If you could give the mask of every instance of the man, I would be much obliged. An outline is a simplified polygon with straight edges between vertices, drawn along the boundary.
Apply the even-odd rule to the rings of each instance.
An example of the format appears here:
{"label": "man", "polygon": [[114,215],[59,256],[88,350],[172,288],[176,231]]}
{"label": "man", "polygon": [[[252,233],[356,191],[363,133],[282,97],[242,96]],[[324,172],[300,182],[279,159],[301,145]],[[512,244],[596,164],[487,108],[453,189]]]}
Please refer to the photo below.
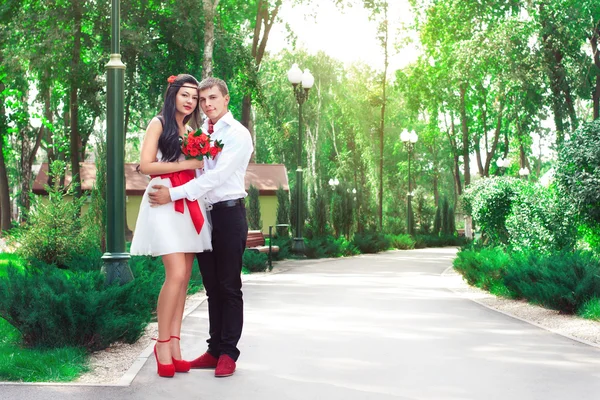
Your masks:
{"label": "man", "polygon": [[247,195],[245,188],[245,174],[253,149],[253,145],[249,131],[235,119],[228,110],[228,104],[230,99],[226,82],[216,78],[206,78],[199,85],[199,103],[207,118],[203,126],[211,135],[211,140],[220,140],[223,144],[222,152],[213,160],[205,159],[205,173],[184,185],[169,189],[163,186],[155,186],[156,192],[151,194],[150,202],[154,205],[164,204],[184,198],[192,200],[203,198],[207,206],[212,226],[212,239],[213,251],[196,254],[208,299],[210,333],[207,352],[191,362],[193,368],[215,368],[215,377],[231,376],[234,372],[240,352],[237,347],[242,331],[243,315],[242,283],[241,279],[242,257],[245,248],[248,229],[244,199]]}

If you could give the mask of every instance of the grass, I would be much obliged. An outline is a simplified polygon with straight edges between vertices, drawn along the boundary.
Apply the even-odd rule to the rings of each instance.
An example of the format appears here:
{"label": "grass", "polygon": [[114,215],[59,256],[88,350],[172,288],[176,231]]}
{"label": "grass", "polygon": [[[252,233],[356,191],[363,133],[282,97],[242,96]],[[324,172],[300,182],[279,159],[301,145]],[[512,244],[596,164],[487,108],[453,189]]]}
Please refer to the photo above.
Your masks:
{"label": "grass", "polygon": [[599,321],[600,319],[600,299],[594,297],[583,304],[582,308],[578,312],[579,315],[584,318]]}
{"label": "grass", "polygon": [[0,380],[11,381],[36,382],[65,382],[72,381],[88,370],[86,353],[84,349],[69,347],[48,350],[23,348],[20,344],[21,340],[20,333],[5,320],[0,317]]}
{"label": "grass", "polygon": [[10,253],[0,253],[0,278],[7,276],[7,270],[11,265],[17,268],[22,271],[25,266],[25,260],[18,256],[14,254]]}

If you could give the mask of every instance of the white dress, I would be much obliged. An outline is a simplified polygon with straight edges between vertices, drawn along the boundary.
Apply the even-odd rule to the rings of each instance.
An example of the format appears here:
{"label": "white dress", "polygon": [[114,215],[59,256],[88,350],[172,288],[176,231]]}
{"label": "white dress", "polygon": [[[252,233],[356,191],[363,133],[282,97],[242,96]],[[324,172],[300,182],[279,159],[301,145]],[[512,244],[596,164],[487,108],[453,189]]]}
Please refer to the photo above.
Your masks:
{"label": "white dress", "polygon": [[[142,199],[130,251],[130,255],[142,255],[159,256],[174,253],[196,253],[212,250],[211,235],[211,228],[206,214],[205,205],[201,200],[197,200],[204,219],[204,223],[201,230],[198,234],[191,218],[186,200],[184,198],[184,213],[175,212],[174,202],[151,208],[148,197],[148,193],[154,191],[152,185],[161,185],[171,188],[172,184],[169,178],[154,177],[149,183]],[[157,157],[160,161],[162,156],[159,150]],[[185,159],[184,155],[180,155],[180,160]]]}

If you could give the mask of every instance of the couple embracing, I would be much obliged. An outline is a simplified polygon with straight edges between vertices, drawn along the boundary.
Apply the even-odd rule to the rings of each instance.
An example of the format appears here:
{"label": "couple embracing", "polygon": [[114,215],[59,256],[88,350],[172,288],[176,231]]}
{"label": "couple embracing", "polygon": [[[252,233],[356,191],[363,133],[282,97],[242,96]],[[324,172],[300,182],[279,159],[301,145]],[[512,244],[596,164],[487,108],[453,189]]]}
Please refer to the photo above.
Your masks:
{"label": "couple embracing", "polygon": [[[186,372],[194,368],[214,368],[216,377],[230,376],[234,373],[240,352],[237,347],[241,335],[243,322],[243,308],[241,272],[248,227],[244,202],[246,195],[244,178],[253,148],[251,137],[247,129],[234,119],[228,108],[230,98],[226,82],[216,78],[206,78],[200,83],[191,75],[181,74],[169,78],[163,106],[158,116],[152,119],[147,129],[141,152],[140,172],[152,177],[142,201],[130,252],[133,255],[161,256],[165,269],[165,280],[160,293],[157,306],[158,336],[154,351],[160,377],[172,377],[177,372]],[[181,328],[188,284],[191,274],[194,257],[197,259],[208,299],[209,319],[208,351],[191,361],[183,360],[180,347]],[[201,127],[212,144],[217,142],[220,147],[205,159],[187,158],[181,147],[192,130],[189,125],[199,127],[201,112],[207,117]]]}

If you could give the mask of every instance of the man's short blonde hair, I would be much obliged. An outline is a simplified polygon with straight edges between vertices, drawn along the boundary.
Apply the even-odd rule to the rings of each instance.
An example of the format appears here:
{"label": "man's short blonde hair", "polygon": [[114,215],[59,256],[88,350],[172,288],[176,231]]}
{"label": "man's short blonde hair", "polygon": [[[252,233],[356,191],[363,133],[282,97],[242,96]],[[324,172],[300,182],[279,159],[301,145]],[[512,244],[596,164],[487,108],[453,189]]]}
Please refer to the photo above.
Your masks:
{"label": "man's short blonde hair", "polygon": [[209,77],[202,80],[199,85],[199,91],[210,89],[213,87],[217,86],[223,96],[228,95],[229,93],[227,85],[224,81],[218,78],[213,77]]}

